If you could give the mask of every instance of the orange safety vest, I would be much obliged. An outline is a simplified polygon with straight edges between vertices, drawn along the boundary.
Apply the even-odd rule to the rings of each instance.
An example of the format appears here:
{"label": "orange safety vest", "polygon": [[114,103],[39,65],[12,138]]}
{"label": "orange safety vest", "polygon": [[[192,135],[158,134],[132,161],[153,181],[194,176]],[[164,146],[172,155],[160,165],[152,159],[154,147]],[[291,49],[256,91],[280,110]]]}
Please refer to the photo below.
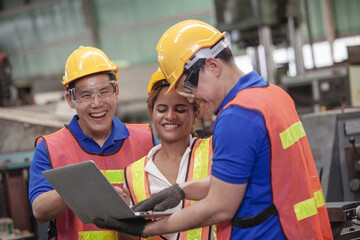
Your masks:
{"label": "orange safety vest", "polygon": [[[186,181],[197,180],[210,175],[211,171],[211,162],[213,150],[212,149],[212,138],[204,139],[197,138],[194,142],[192,146],[187,172],[187,176]],[[125,181],[130,191],[130,195],[133,202],[135,204],[150,197],[150,188],[149,184],[148,173],[143,170],[147,162],[146,156],[125,168]],[[223,240],[230,239],[231,229],[231,222],[229,221],[217,225],[212,228],[213,232],[211,233],[211,229],[209,226],[195,229],[180,233],[179,240],[193,239],[197,239],[201,240],[210,239],[213,233],[214,239]],[[191,205],[197,201],[185,200],[183,203],[183,208]],[[165,238],[161,236],[156,236],[147,238],[152,240],[156,239],[160,240]]]}
{"label": "orange safety vest", "polygon": [[288,239],[333,239],[329,220],[321,185],[311,151],[303,126],[295,109],[294,102],[287,93],[277,86],[270,84],[265,87],[258,87],[248,88],[240,91],[235,98],[226,105],[224,109],[231,105],[236,105],[248,109],[253,109],[261,112],[264,117],[266,126],[270,141],[271,151],[271,182],[273,198],[273,202],[279,214],[280,223],[285,234]]}
{"label": "orange safety vest", "polygon": [[[54,133],[46,136],[39,137],[36,141],[37,145],[42,140],[44,141],[50,163],[52,168],[56,168],[92,159],[113,186],[122,186],[124,179],[124,168],[136,160],[148,153],[154,145],[153,138],[149,124],[139,124],[138,128],[135,124],[126,124],[127,128],[130,132],[130,136],[123,140],[121,147],[115,152],[107,154],[100,154],[88,152],[84,150],[74,137],[70,129],[66,126]],[[57,240],[72,240],[76,239],[87,240],[117,240],[117,232],[113,231],[105,231],[96,227],[94,224],[83,224],[69,208],[62,214],[56,218]],[[148,130],[144,130],[146,125]]]}

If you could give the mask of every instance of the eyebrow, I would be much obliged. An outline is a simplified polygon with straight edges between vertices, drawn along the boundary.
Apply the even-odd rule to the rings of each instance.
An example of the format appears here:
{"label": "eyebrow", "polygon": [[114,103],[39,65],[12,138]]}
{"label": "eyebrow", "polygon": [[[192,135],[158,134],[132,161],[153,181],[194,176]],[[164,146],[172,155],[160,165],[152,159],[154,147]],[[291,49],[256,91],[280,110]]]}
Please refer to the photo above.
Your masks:
{"label": "eyebrow", "polygon": [[176,104],[175,107],[189,107],[185,104]]}
{"label": "eyebrow", "polygon": [[77,91],[82,92],[88,92],[99,91],[103,90],[109,86],[105,86],[99,89],[92,90],[86,89],[82,90],[84,89],[80,89]]}

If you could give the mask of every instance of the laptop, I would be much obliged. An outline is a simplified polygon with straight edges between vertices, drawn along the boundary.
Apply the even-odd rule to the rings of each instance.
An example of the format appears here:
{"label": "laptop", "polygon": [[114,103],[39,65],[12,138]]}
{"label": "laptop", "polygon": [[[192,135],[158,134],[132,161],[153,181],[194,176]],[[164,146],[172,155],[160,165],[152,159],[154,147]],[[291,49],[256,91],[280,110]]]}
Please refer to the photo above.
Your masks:
{"label": "laptop", "polygon": [[171,214],[174,212],[134,212],[126,203],[102,173],[92,160],[79,163],[44,171],[42,173],[67,204],[80,220],[85,224],[92,223],[95,218],[105,219],[110,216],[119,219],[146,218],[153,218],[166,216]]}

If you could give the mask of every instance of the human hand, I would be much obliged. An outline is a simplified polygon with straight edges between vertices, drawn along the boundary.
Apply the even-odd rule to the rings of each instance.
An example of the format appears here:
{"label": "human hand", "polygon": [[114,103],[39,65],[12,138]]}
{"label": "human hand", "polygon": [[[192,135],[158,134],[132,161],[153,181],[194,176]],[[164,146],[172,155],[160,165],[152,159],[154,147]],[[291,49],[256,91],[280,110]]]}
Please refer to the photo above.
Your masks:
{"label": "human hand", "polygon": [[124,199],[128,206],[130,205],[130,196],[129,189],[125,187],[123,188],[118,187],[118,186],[113,187],[115,188],[115,189],[123,199]]}
{"label": "human hand", "polygon": [[149,222],[151,222],[151,220],[146,220],[141,218],[129,219],[125,219],[121,220],[110,217],[106,219],[95,218],[93,222],[98,228],[115,230],[116,231],[132,235],[141,237],[145,238],[147,237],[143,235],[143,229],[144,231],[145,225]]}
{"label": "human hand", "polygon": [[176,183],[172,185],[172,186],[152,195],[151,196],[151,197],[138,203],[132,208],[133,210],[138,212],[145,211],[164,211],[171,208],[176,207],[185,197],[185,193],[181,187]]}

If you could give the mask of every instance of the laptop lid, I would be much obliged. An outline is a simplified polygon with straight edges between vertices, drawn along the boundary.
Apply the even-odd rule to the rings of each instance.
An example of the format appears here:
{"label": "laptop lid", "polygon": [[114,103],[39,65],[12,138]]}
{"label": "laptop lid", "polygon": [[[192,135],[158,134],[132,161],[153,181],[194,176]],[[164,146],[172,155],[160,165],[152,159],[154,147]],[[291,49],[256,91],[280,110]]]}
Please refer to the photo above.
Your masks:
{"label": "laptop lid", "polygon": [[110,216],[119,219],[144,218],[159,217],[172,214],[168,212],[147,212],[135,213],[126,203],[102,173],[92,160],[79,163],[53,169],[41,172],[76,215],[84,224],[92,223],[94,218],[100,218],[105,219]]}

